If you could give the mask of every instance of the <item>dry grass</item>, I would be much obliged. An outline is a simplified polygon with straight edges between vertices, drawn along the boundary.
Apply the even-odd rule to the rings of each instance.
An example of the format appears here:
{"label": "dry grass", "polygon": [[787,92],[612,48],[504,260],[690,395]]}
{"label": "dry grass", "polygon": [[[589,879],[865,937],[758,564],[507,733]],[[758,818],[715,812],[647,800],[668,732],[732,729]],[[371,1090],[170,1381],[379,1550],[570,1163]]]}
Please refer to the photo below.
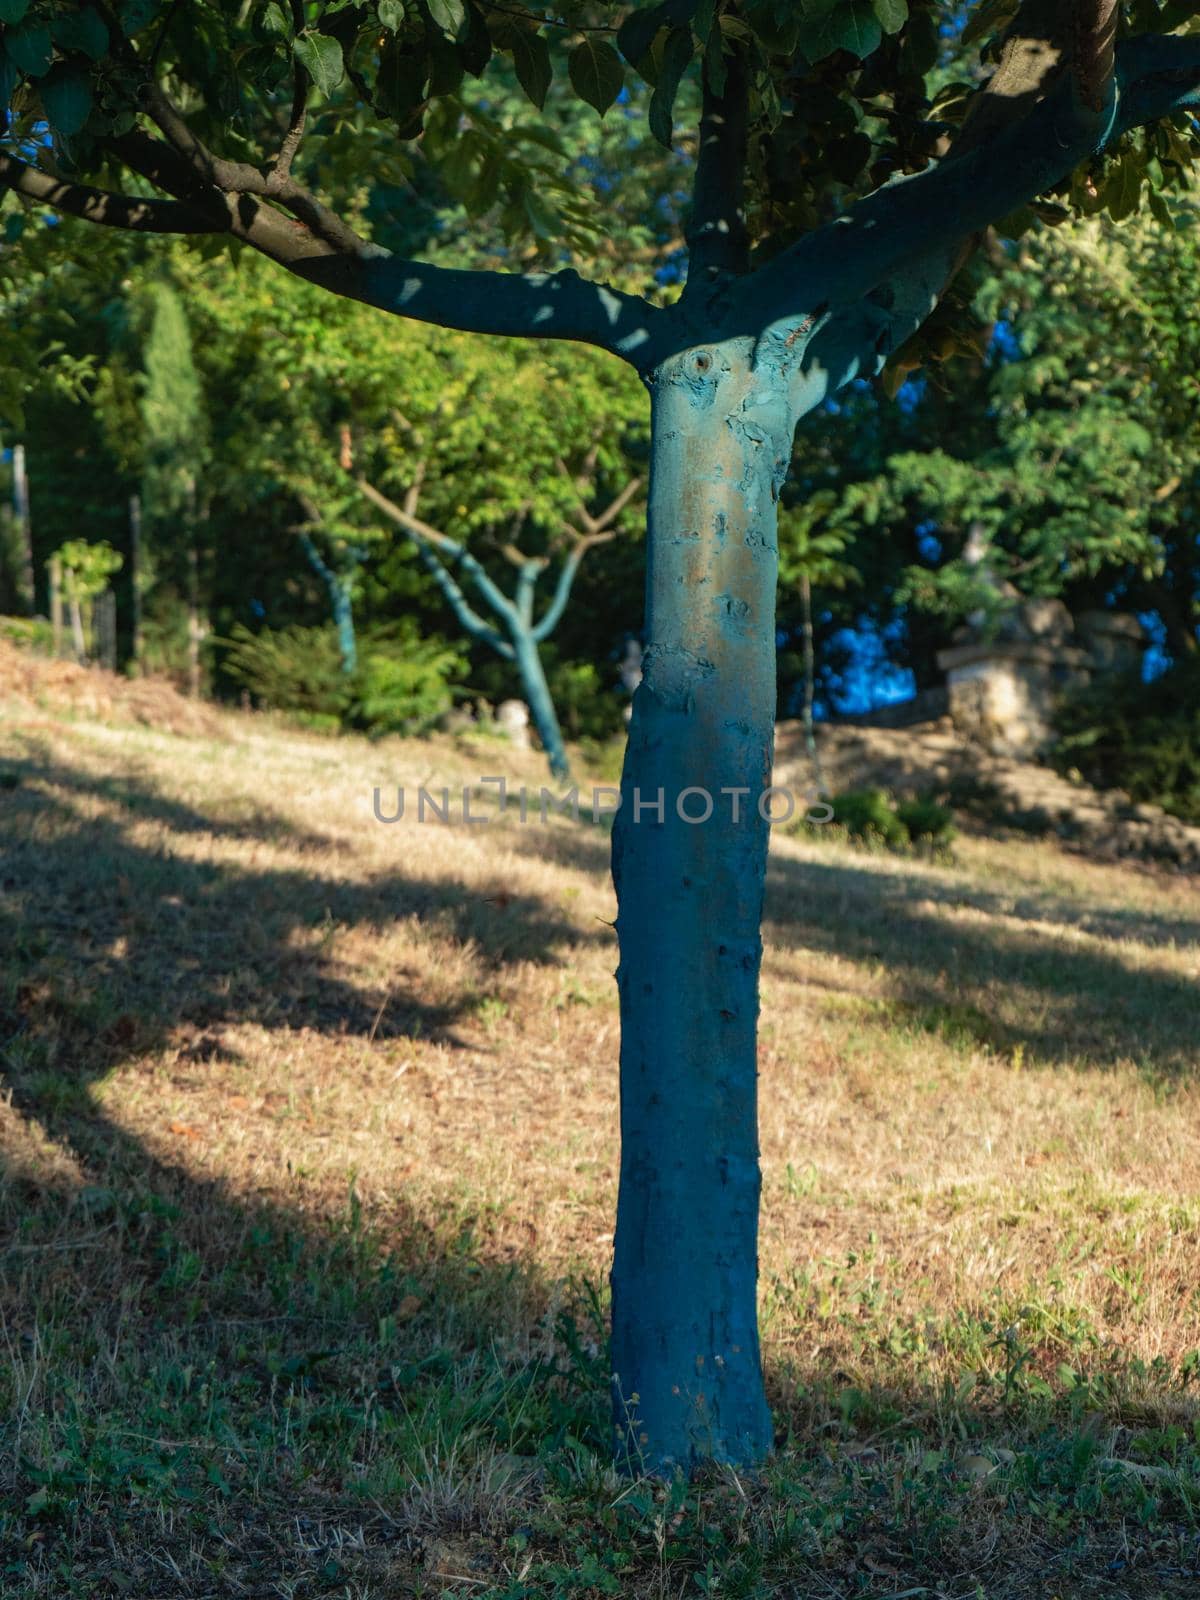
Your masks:
{"label": "dry grass", "polygon": [[1200,1143],[1196,1080],[1200,912],[1193,881],[1068,859],[1047,844],[964,839],[951,866],[871,854],[780,833],[773,844],[763,996],[763,1320],[782,1454],[768,1486],[711,1485],[690,1499],[621,1490],[589,1451],[604,1437],[598,1346],[615,1198],[617,1029],[606,836],[587,824],[452,826],[374,821],[372,786],[470,783],[493,771],[539,786],[541,762],[487,745],[326,740],[235,717],[184,736],[47,714],[29,695],[9,702],[0,751],[0,1049],[9,1098],[0,1110],[0,1343],[9,1364],[0,1475],[12,1499],[0,1553],[12,1594],[687,1594],[875,1594],[1177,1593],[1194,1563]]}

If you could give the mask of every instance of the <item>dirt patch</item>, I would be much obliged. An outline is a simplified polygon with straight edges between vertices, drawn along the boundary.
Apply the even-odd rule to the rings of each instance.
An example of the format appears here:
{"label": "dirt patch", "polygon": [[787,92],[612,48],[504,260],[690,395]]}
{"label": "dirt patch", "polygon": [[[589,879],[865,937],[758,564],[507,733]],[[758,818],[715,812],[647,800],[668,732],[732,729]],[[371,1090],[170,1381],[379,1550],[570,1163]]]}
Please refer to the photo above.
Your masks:
{"label": "dirt patch", "polygon": [[212,708],[185,697],[166,679],[148,677],[133,680],[99,668],[62,660],[47,659],[0,639],[0,703],[62,713],[108,724],[138,724],[178,734],[229,739],[230,721]]}

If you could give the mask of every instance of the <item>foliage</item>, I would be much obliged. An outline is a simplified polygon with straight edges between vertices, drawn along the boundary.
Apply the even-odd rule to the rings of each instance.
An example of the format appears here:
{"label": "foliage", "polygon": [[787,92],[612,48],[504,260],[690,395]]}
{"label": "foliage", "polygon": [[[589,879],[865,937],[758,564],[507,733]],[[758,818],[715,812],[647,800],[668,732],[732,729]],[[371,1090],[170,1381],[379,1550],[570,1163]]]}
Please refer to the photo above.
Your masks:
{"label": "foliage", "polygon": [[295,714],[314,726],[349,726],[373,733],[408,732],[427,727],[450,707],[452,683],[463,673],[462,653],[438,640],[419,637],[411,624],[404,621],[364,631],[357,668],[349,677],[343,672],[337,630],[331,625],[266,629],[256,634],[238,624],[224,642],[222,668],[229,678],[244,688],[262,707]]}
{"label": "foliage", "polygon": [[1150,802],[1189,822],[1200,824],[1200,658],[1188,657],[1148,684],[1142,681],[1140,673],[1102,679],[1066,701],[1056,713],[1057,738],[1051,756],[1060,769],[1076,769],[1099,788],[1122,788],[1136,802]]}
{"label": "foliage", "polygon": [[[1190,290],[1200,259],[1195,200],[1174,207],[1172,231],[1131,222],[1118,230],[1089,221],[1042,233],[995,257],[989,271],[977,274],[976,307],[983,321],[998,329],[985,362],[956,368],[951,392],[922,389],[897,425],[886,428],[873,471],[843,482],[832,522],[853,534],[849,559],[870,577],[869,604],[904,607],[935,621],[943,631],[975,612],[1003,609],[1015,589],[1025,596],[1062,596],[1073,611],[1115,604],[1159,612],[1174,652],[1194,650],[1200,621],[1200,556],[1193,533],[1199,492],[1194,446],[1200,403],[1195,377],[1200,341]],[[854,426],[855,440],[883,426],[870,415]]]}
{"label": "foliage", "polygon": [[833,814],[828,823],[810,825],[819,828],[834,827],[843,835],[866,844],[902,851],[920,845],[942,851],[952,844],[955,834],[952,811],[927,795],[898,801],[880,788],[864,788],[833,795],[828,802]]}
{"label": "foliage", "polygon": [[81,538],[64,542],[50,558],[59,562],[64,596],[68,601],[83,602],[94,599],[106,590],[110,580],[123,566],[123,557],[106,541],[91,543]]}

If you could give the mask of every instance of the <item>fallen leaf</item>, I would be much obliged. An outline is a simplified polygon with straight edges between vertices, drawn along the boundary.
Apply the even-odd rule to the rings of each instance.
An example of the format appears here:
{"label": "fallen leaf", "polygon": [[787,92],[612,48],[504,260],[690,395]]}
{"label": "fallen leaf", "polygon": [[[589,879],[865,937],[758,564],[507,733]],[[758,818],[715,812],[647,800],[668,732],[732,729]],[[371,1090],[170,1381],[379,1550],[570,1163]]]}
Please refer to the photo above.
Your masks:
{"label": "fallen leaf", "polygon": [[247,1109],[250,1103],[247,1096],[240,1094],[234,1094],[229,1096],[226,1103],[230,1109],[240,1110]]}
{"label": "fallen leaf", "polygon": [[201,1131],[193,1126],[179,1121],[175,1121],[169,1124],[169,1130],[173,1135],[194,1139],[198,1139],[202,1137]]}
{"label": "fallen leaf", "polygon": [[423,1304],[421,1297],[411,1293],[404,1296],[397,1307],[396,1316],[398,1320],[407,1320],[417,1313],[421,1308]]}

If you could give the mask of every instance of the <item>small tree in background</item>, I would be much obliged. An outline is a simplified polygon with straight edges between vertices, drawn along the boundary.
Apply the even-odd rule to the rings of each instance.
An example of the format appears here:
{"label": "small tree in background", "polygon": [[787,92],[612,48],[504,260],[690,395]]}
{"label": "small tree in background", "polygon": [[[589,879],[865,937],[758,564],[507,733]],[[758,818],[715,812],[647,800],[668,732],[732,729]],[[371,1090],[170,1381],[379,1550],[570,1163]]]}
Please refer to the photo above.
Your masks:
{"label": "small tree in background", "polygon": [[[565,520],[550,537],[546,554],[531,554],[517,544],[527,514],[524,510],[500,550],[516,573],[514,593],[507,596],[468,547],[417,516],[425,469],[422,461],[401,505],[394,502],[363,478],[358,481],[361,492],[378,509],[410,535],[465,633],[514,663],[553,777],[565,780],[570,770],[562,733],[538,647],[551,636],[566,609],[579,566],[589,549],[614,537],[617,520],[641,488],[641,480],[633,477],[608,505],[593,514],[586,504],[593,493],[597,450],[592,450],[579,476],[561,463],[562,474],[572,482],[579,499],[572,522]],[[557,561],[558,568],[551,595],[536,616],[538,580]],[[489,623],[474,610],[455,577],[459,571],[494,620]]]}
{"label": "small tree in background", "polygon": [[135,577],[142,590],[162,589],[161,600],[183,599],[187,619],[186,659],[189,693],[198,697],[202,688],[201,646],[209,628],[201,606],[201,540],[208,494],[206,479],[211,460],[208,419],[186,314],[177,289],[164,280],[150,287],[150,318],[144,353],[144,379],[140,401],[142,426],[142,506],[146,528],[145,570]]}

